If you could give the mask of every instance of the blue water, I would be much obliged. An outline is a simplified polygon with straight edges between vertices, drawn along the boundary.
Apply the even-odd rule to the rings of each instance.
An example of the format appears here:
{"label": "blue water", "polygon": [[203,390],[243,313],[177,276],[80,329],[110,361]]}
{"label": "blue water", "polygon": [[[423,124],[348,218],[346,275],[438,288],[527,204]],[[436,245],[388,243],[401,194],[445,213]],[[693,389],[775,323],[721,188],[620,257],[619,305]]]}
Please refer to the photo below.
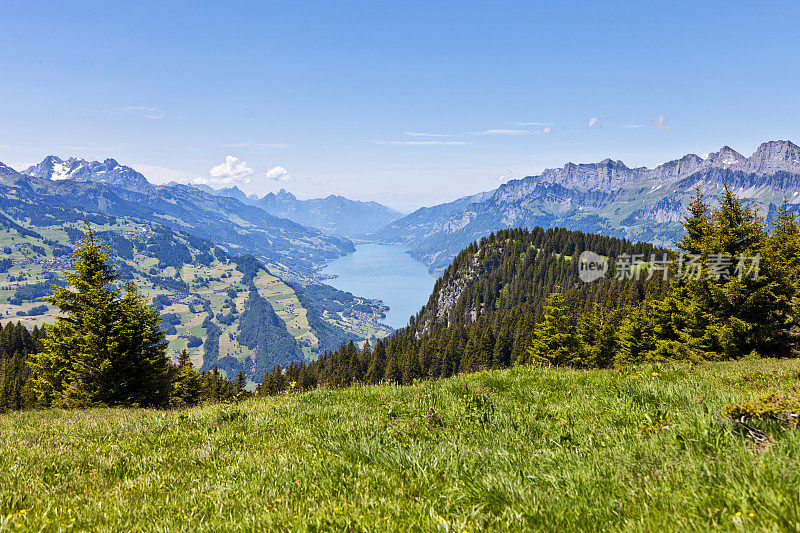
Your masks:
{"label": "blue water", "polygon": [[396,329],[406,326],[410,317],[416,314],[427,301],[432,291],[436,278],[428,273],[426,265],[412,258],[404,247],[398,246],[371,244],[357,245],[355,252],[335,260],[328,264],[321,272],[325,274],[336,275],[336,278],[325,280],[326,283],[340,290],[346,291],[358,296],[381,300],[390,307],[383,322]]}

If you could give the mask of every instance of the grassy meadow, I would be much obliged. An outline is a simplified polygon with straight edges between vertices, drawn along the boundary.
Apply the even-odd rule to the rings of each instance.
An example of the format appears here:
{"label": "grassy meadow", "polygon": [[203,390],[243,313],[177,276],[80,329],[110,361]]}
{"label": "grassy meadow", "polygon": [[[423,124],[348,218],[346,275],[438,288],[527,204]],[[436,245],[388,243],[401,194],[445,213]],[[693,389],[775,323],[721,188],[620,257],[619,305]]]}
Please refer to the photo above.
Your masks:
{"label": "grassy meadow", "polygon": [[773,443],[760,447],[735,434],[722,413],[725,404],[800,386],[800,360],[757,360],[688,366],[673,365],[587,371],[526,367],[481,373],[406,387],[374,386],[251,399],[236,405],[212,405],[181,411],[109,409],[12,413],[0,416],[0,531],[175,531],[330,531],[467,531],[494,530],[527,531],[800,530],[800,435],[775,423],[758,426],[773,437]]}

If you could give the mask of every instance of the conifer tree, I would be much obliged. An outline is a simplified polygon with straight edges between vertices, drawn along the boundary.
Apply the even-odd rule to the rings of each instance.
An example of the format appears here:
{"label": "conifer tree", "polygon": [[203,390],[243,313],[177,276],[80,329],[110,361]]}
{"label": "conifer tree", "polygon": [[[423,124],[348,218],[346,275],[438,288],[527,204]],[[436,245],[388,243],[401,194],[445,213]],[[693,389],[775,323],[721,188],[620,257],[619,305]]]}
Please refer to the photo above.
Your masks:
{"label": "conifer tree", "polygon": [[555,365],[571,364],[578,351],[580,344],[576,334],[574,326],[570,324],[570,318],[567,312],[567,306],[563,294],[557,291],[550,295],[545,306],[545,314],[543,322],[535,328],[531,344],[526,354],[526,363],[543,363]]}
{"label": "conifer tree", "polygon": [[202,395],[202,389],[200,377],[193,367],[188,353],[185,349],[180,352],[177,363],[176,374],[173,382],[173,386],[171,404],[174,407],[182,407],[195,405],[200,402]]}
{"label": "conifer tree", "polygon": [[233,386],[237,399],[242,399],[246,394],[245,385],[246,387],[246,381],[242,372],[243,371],[239,371],[236,379],[233,384]]}
{"label": "conifer tree", "polygon": [[171,377],[169,371],[169,359],[166,352],[168,344],[162,326],[159,312],[148,304],[131,281],[124,283],[124,294],[118,303],[119,315],[117,331],[119,349],[113,369],[114,379],[109,403],[114,404],[149,406],[160,406],[168,404],[171,390]]}
{"label": "conifer tree", "polygon": [[66,272],[65,279],[74,289],[59,287],[45,300],[59,309],[63,315],[50,327],[49,334],[44,342],[45,349],[36,359],[35,366],[36,380],[35,387],[42,405],[67,406],[82,406],[101,405],[109,400],[112,383],[112,360],[119,349],[117,332],[118,312],[116,303],[119,298],[119,291],[112,287],[117,278],[115,268],[109,261],[108,251],[95,239],[91,228],[87,226],[86,236],[73,255],[73,266],[76,272]]}
{"label": "conifer tree", "polygon": [[372,353],[365,379],[366,382],[372,384],[376,384],[383,380],[385,372],[386,356],[385,344],[384,341],[379,339],[376,344],[375,348]]}
{"label": "conifer tree", "polygon": [[712,228],[710,218],[711,213],[710,208],[699,185],[694,188],[694,193],[688,207],[688,213],[683,222],[684,229],[684,233],[682,237],[674,243],[676,247],[686,253],[691,254],[700,255],[706,252],[708,246]]}
{"label": "conifer tree", "polygon": [[168,403],[170,389],[165,337],[158,312],[147,305],[131,282],[126,284],[123,298],[114,284],[117,280],[116,267],[110,262],[108,249],[100,244],[87,223],[86,236],[72,256],[75,272],[66,272],[65,277],[70,287],[56,287],[46,301],[58,308],[62,314],[49,329],[43,341],[43,351],[37,355],[32,365],[36,375],[34,386],[40,404],[70,407],[85,407],[101,405],[126,405],[159,406]]}
{"label": "conifer tree", "polygon": [[391,349],[387,356],[387,360],[383,379],[387,382],[399,384],[402,380],[402,372],[399,366],[396,353]]}

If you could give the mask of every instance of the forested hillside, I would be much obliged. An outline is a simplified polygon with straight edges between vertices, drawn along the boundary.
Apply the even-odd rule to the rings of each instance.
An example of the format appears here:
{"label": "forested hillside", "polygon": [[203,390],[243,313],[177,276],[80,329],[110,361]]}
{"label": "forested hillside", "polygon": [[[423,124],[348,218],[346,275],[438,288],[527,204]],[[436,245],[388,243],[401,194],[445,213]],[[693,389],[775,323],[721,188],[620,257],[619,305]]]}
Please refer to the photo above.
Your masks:
{"label": "forested hillside", "polygon": [[[410,383],[415,379],[433,379],[481,369],[506,367],[525,358],[536,324],[541,322],[549,295],[559,291],[568,303],[573,321],[583,315],[587,330],[597,342],[597,358],[609,358],[610,347],[601,340],[630,308],[649,298],[662,298],[669,285],[662,277],[643,275],[617,280],[614,268],[603,280],[588,284],[578,278],[578,255],[586,249],[606,256],[612,265],[623,254],[662,258],[668,252],[650,245],[562,229],[516,229],[497,232],[462,251],[438,281],[428,302],[406,327],[374,346],[360,351],[352,344],[328,354],[309,366],[293,364],[288,367],[286,381],[296,381],[306,387],[320,385],[343,386],[356,381]],[[278,391],[281,380],[272,370],[265,388]]]}
{"label": "forested hillside", "polygon": [[[411,383],[417,379],[432,379],[489,368],[500,368],[523,363],[581,367],[618,367],[646,361],[737,359],[743,357],[795,356],[800,349],[800,227],[788,204],[779,209],[770,232],[756,207],[747,207],[727,186],[716,208],[711,206],[698,186],[683,223],[684,235],[676,244],[679,255],[644,244],[559,229],[529,231],[521,229],[501,231],[471,245],[460,254],[438,282],[429,301],[407,327],[373,346],[359,350],[350,343],[308,365],[289,365],[286,379],[308,389],[318,386],[343,387],[355,382]],[[593,251],[612,265],[605,277],[589,283],[579,280],[578,256],[584,251]],[[265,392],[276,393],[285,385],[276,367],[261,386]]]}
{"label": "forested hillside", "polygon": [[[265,372],[277,363],[284,365],[297,360],[310,360],[348,340],[386,334],[382,330],[371,328],[354,318],[366,311],[380,317],[384,309],[376,303],[330,288],[330,301],[305,296],[301,285],[284,283],[252,256],[234,257],[210,242],[185,233],[120,217],[87,215],[99,240],[107,244],[123,278],[131,279],[162,313],[162,323],[170,343],[168,351],[173,361],[185,348],[197,369],[210,370],[215,364],[232,379],[241,370],[250,382],[260,382]],[[82,238],[84,228],[77,222],[60,225],[32,226],[28,220],[16,221],[0,216],[0,317],[19,322],[29,329],[53,322],[57,314],[53,307],[42,301],[54,285],[62,284],[62,272],[71,268],[71,255],[74,243]],[[265,324],[262,329],[251,329],[253,322]],[[313,297],[319,290],[312,285],[309,289]]]}

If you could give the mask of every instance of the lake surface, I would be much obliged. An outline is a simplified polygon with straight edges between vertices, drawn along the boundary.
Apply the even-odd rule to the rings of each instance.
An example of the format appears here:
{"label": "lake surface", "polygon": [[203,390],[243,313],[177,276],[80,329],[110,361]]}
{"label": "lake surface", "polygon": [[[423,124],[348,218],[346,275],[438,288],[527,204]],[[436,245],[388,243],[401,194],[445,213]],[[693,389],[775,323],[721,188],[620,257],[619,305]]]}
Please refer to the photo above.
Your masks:
{"label": "lake surface", "polygon": [[324,282],[338,289],[363,297],[381,300],[391,308],[386,314],[385,323],[396,329],[406,326],[410,317],[418,312],[427,301],[437,278],[428,273],[427,266],[416,260],[406,253],[407,249],[401,246],[371,244],[357,245],[355,252],[335,260],[322,269],[321,273],[338,276]]}

